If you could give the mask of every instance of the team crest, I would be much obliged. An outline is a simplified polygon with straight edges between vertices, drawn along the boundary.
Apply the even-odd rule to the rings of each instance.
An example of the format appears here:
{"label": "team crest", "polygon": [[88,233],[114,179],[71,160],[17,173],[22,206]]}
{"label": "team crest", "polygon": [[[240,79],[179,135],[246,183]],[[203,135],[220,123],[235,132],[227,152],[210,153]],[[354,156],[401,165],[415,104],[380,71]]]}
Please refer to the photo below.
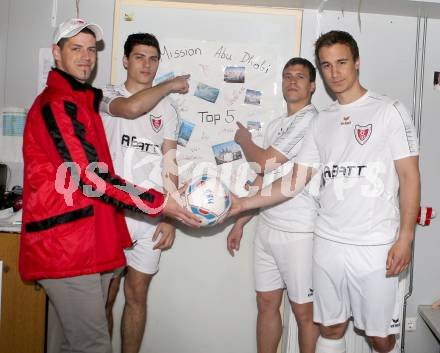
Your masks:
{"label": "team crest", "polygon": [[156,133],[160,131],[163,125],[162,118],[163,117],[159,116],[157,117],[151,114],[150,115],[150,122],[153,129]]}
{"label": "team crest", "polygon": [[356,140],[360,145],[364,145],[369,139],[371,135],[372,131],[372,124],[365,125],[367,126],[356,125],[354,131]]}

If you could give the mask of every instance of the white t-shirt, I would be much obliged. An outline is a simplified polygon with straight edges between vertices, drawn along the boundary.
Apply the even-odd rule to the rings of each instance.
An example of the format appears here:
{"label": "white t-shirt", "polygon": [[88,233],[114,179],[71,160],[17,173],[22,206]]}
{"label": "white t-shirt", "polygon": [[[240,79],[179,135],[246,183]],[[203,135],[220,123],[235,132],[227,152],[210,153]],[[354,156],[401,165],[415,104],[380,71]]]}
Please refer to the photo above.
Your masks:
{"label": "white t-shirt", "polygon": [[[300,150],[305,134],[308,129],[311,122],[318,113],[315,107],[310,104],[291,116],[284,115],[271,121],[267,126],[264,139],[264,148],[272,147],[285,156],[289,161],[264,176],[264,185],[267,185],[290,172],[298,152]],[[294,198],[285,201],[272,207],[264,208],[260,214],[260,220],[264,222],[271,227],[286,232],[296,232],[300,233],[309,232],[313,232],[317,209],[316,201],[307,188]]]}
{"label": "white t-shirt", "polygon": [[[125,179],[137,185],[147,188],[162,189],[162,158],[161,147],[164,139],[175,141],[177,140],[180,123],[179,115],[170,98],[165,97],[149,112],[135,119],[127,119],[119,117],[115,117],[110,114],[109,107],[112,100],[118,97],[130,97],[131,93],[126,88],[124,84],[118,85],[108,85],[103,90],[103,98],[100,105],[100,110],[112,159],[116,173]],[[140,217],[151,223],[157,223],[157,221],[147,217]]]}
{"label": "white t-shirt", "polygon": [[399,183],[394,161],[407,157],[418,155],[418,144],[416,132],[409,114],[400,102],[369,91],[353,103],[342,105],[335,102],[319,113],[318,117],[314,119],[307,134],[302,148],[297,157],[297,162],[302,165],[320,168],[322,183],[320,195],[320,206],[315,226],[315,233],[323,238],[344,243],[362,245],[377,245],[390,243],[395,240],[400,221],[398,191]]}

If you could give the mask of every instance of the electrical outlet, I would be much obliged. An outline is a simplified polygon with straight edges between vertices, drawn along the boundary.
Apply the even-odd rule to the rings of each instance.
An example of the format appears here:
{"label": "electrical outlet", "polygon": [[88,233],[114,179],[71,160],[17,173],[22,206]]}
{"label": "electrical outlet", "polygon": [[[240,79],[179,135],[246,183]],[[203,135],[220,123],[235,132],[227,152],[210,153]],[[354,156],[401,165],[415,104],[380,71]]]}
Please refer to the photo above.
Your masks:
{"label": "electrical outlet", "polygon": [[416,331],[417,321],[417,317],[407,317],[406,320],[406,331],[410,332],[415,331]]}

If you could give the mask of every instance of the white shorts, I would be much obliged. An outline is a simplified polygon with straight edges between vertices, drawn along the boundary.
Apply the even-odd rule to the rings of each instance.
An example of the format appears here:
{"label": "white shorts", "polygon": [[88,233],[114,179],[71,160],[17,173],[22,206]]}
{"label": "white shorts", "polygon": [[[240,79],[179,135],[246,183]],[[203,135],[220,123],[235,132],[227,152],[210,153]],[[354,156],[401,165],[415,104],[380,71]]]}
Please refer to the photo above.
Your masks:
{"label": "white shorts", "polygon": [[363,246],[340,243],[328,240],[315,236],[313,256],[313,282],[315,291],[314,306],[314,321],[327,326],[333,325],[347,321],[352,315],[354,319],[354,324],[359,330],[364,330],[367,336],[376,336],[383,337],[400,332],[400,313],[403,301],[399,294],[398,287],[398,277],[386,277],[386,259],[392,244],[371,246]]}
{"label": "white shorts", "polygon": [[158,271],[161,252],[159,249],[153,250],[155,244],[152,240],[153,235],[156,228],[157,224],[152,223],[145,221],[145,214],[133,215],[128,216],[125,217],[129,232],[131,236],[134,246],[131,248],[124,250],[127,262],[127,265],[140,272],[147,274],[154,274]]}
{"label": "white shorts", "polygon": [[254,242],[254,267],[255,287],[256,291],[261,292],[271,291],[282,288],[287,288],[288,297],[292,302],[300,304],[313,302],[312,270],[313,233],[294,233],[286,232],[274,229],[268,226],[262,221],[258,221],[257,231]]}

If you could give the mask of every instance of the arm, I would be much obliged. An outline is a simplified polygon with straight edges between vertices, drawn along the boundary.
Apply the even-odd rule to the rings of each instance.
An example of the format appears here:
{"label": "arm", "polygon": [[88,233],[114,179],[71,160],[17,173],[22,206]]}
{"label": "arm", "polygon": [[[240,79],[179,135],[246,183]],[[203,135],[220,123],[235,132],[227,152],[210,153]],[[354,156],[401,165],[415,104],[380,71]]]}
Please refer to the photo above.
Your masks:
{"label": "arm", "polygon": [[394,161],[394,163],[399,178],[400,190],[399,188],[400,198],[400,222],[399,235],[397,240],[388,253],[387,264],[387,276],[397,275],[401,272],[406,269],[411,259],[411,245],[414,237],[416,221],[420,204],[420,177],[418,163],[418,157],[413,156]]}
{"label": "arm", "polygon": [[[247,213],[239,218],[237,220],[228,235],[227,240],[227,249],[231,256],[234,256],[234,251],[238,251],[240,247],[240,244],[243,233],[243,229],[246,224],[252,219],[255,214],[256,213],[252,211]],[[263,183],[263,178],[261,175],[257,175],[256,179],[254,181],[251,186],[250,190],[250,194],[254,194],[260,190]]]}
{"label": "arm", "polygon": [[301,165],[295,163],[290,173],[279,179],[270,185],[264,188],[255,195],[253,196],[241,198],[233,197],[233,203],[230,212],[228,216],[232,216],[242,212],[258,208],[271,206],[284,201],[295,196],[302,191],[305,186],[311,179],[316,172],[313,168]]}
{"label": "arm", "polygon": [[265,149],[258,146],[252,141],[252,136],[250,132],[239,122],[237,122],[238,128],[235,135],[234,140],[239,144],[243,151],[248,162],[253,162],[258,164],[259,170],[258,172],[263,174],[266,172],[272,171],[282,164],[288,161],[287,157],[272,147],[271,146]]}
{"label": "arm", "polygon": [[[178,170],[176,156],[177,142],[172,140],[164,139],[162,146],[163,162],[162,177],[164,190],[166,193],[172,191],[177,190],[178,184]],[[153,249],[159,249],[164,250],[170,248],[174,243],[176,232],[176,228],[172,221],[173,220],[166,219],[158,224],[152,238],[153,242],[154,242],[161,236],[159,240],[155,245]]]}
{"label": "arm", "polygon": [[[298,154],[296,158],[305,164],[295,163],[290,172],[263,189],[255,195],[250,197],[240,199],[233,195],[232,205],[229,216],[252,209],[270,206],[281,202],[293,197],[300,192],[311,179],[316,172],[316,169],[308,166],[318,166],[321,162],[319,153],[319,149],[314,136],[317,120],[301,119],[300,123],[293,122],[283,135],[283,141],[278,140],[275,142],[280,149],[287,152],[291,159]],[[316,114],[316,111],[311,111],[310,119]],[[287,136],[296,137],[292,140]]]}
{"label": "arm", "polygon": [[316,109],[312,105],[308,105],[296,113],[291,119],[287,127],[281,135],[277,136],[275,140],[270,142],[270,146],[264,149],[259,147],[253,143],[251,134],[242,124],[238,123],[238,129],[235,136],[236,141],[242,148],[248,161],[257,163],[260,171],[267,172],[271,171],[290,160],[294,160],[297,156],[300,150],[307,132],[313,119],[317,113]]}
{"label": "arm", "polygon": [[177,190],[178,184],[178,167],[176,157],[177,145],[177,141],[173,140],[165,139],[164,138],[163,143],[161,148],[163,157],[163,161],[162,178],[164,190],[167,193],[172,191]]}
{"label": "arm", "polygon": [[144,89],[127,98],[125,97],[118,97],[111,100],[108,110],[111,115],[129,119],[134,119],[153,109],[163,97],[171,93],[176,93],[185,94],[189,91],[189,86],[187,81],[191,75],[184,75],[182,76],[178,76],[170,80],[163,82],[156,86]]}

